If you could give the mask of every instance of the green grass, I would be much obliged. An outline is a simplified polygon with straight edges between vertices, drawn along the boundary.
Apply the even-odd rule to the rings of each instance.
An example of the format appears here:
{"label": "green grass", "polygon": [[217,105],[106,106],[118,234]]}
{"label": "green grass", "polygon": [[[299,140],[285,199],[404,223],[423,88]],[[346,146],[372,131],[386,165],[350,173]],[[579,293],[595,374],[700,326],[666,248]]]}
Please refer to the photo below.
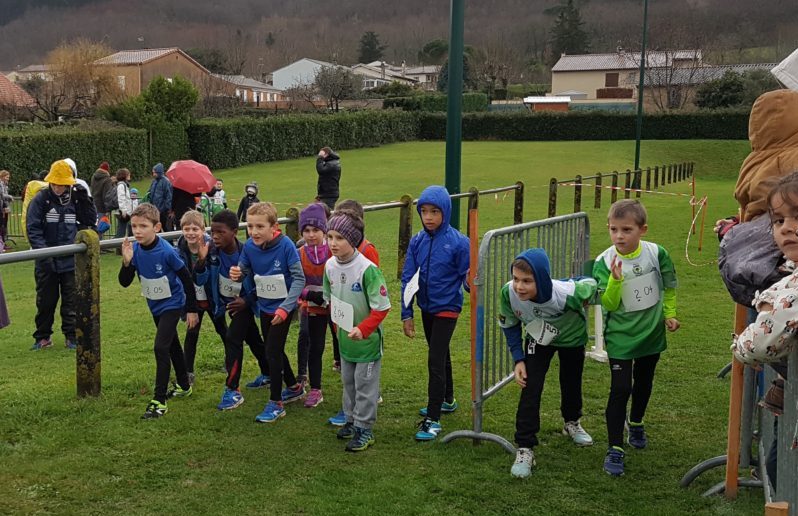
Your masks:
{"label": "green grass", "polygon": [[[397,307],[387,318],[382,388],[385,402],[380,408],[374,448],[360,455],[345,454],[325,420],[340,407],[340,379],[330,371],[331,351],[325,353],[324,388],[326,402],[312,411],[290,404],[287,417],[274,426],[258,426],[253,419],[268,399],[266,391],[244,392],[246,403],[228,414],[215,411],[223,386],[222,349],[210,324],[204,325],[197,360],[198,377],[194,397],[169,403],[170,413],[157,423],[138,420],[151,393],[154,365],[151,351],[154,326],[135,287],[125,290],[116,284],[117,256],[102,256],[103,395],[97,399],[75,398],[75,359],[56,331],[56,348],[37,353],[29,352],[34,312],[32,263],[4,266],[1,273],[14,324],[2,331],[0,370],[0,513],[162,513],[399,514],[531,514],[723,514],[762,513],[762,492],[742,490],[736,503],[699,495],[724,477],[721,469],[704,475],[688,490],[678,487],[679,478],[697,462],[724,453],[729,383],[714,376],[728,360],[732,307],[713,264],[695,267],[686,263],[684,248],[692,213],[687,197],[643,195],[650,217],[650,239],[670,249],[680,281],[678,304],[682,329],[671,337],[658,371],[647,420],[651,448],[628,453],[626,477],[610,479],[601,469],[606,439],[603,412],[609,385],[607,365],[588,361],[584,376],[584,426],[596,439],[595,447],[578,450],[561,436],[556,365],[552,367],[543,401],[538,466],[531,479],[521,483],[509,477],[512,458],[495,445],[472,446],[469,442],[418,444],[412,440],[418,409],[427,401],[424,339],[404,339]],[[547,179],[630,168],[634,142],[514,143],[468,142],[463,145],[463,186],[491,187],[526,182],[525,221],[545,215]],[[415,196],[428,184],[442,182],[444,143],[409,143],[343,153],[342,195],[370,202],[393,200],[405,192]],[[643,166],[694,159],[700,195],[710,196],[703,253],[698,253],[694,236],[689,251],[694,262],[710,262],[718,251],[710,222],[735,210],[732,192],[737,170],[748,151],[747,141],[643,142]],[[311,158],[220,171],[229,197],[236,197],[248,180],[259,181],[262,200],[303,204],[314,196],[316,176]],[[469,317],[462,317],[452,344],[456,393],[462,408],[443,420],[445,432],[469,427]],[[367,214],[367,236],[377,244],[394,303],[399,304],[396,277],[397,210]],[[512,440],[519,389],[511,385],[486,402],[484,429]],[[481,198],[480,233],[512,222],[512,195]],[[610,194],[606,192],[601,210],[588,209],[593,228],[591,247],[595,254],[610,245],[604,224]],[[247,352],[243,381],[255,376],[257,367]],[[560,189],[560,214],[572,205],[569,189]],[[687,193],[688,183],[668,185],[663,191]],[[296,327],[289,338],[289,356],[295,357]]]}

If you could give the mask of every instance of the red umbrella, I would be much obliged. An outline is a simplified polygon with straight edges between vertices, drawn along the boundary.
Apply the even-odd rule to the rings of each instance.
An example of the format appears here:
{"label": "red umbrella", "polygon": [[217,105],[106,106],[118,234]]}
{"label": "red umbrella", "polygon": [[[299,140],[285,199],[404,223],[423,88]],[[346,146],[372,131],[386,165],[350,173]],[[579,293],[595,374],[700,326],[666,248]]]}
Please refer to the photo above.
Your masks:
{"label": "red umbrella", "polygon": [[209,168],[205,165],[192,160],[174,161],[166,172],[167,177],[171,182],[173,187],[189,193],[203,193],[211,191],[215,186],[216,180]]}

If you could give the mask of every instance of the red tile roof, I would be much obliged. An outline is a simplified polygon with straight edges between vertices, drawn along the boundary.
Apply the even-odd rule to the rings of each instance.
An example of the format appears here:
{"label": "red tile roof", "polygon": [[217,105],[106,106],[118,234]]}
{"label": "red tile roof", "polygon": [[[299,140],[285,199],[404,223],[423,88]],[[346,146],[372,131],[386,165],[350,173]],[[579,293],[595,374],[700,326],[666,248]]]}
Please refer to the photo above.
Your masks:
{"label": "red tile roof", "polygon": [[25,91],[23,89],[12,82],[4,75],[0,74],[0,105],[22,107],[35,106],[35,100]]}

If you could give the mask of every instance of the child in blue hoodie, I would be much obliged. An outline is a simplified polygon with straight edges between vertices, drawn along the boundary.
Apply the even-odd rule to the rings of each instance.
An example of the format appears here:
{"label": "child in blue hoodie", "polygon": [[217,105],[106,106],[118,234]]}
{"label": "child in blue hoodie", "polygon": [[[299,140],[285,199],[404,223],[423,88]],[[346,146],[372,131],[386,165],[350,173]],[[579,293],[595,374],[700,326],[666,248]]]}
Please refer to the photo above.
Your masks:
{"label": "child in blue hoodie", "polygon": [[517,410],[515,440],[518,446],[517,456],[511,470],[513,477],[528,478],[535,463],[533,449],[538,443],[537,434],[540,429],[540,402],[546,374],[553,356],[558,353],[560,362],[559,376],[561,395],[561,412],[564,422],[563,434],[569,436],[578,446],[590,446],[594,441],[580,425],[582,412],[582,376],[587,338],[587,321],[584,307],[596,293],[596,282],[591,278],[574,281],[551,280],[550,265],[545,250],[533,247],[516,257],[511,266],[512,279],[501,289],[499,320],[515,363],[514,372],[516,383],[523,388]]}
{"label": "child in blue hoodie", "polygon": [[[419,441],[433,441],[441,431],[440,414],[453,412],[457,407],[453,391],[452,370],[449,346],[463,303],[462,291],[469,267],[469,239],[450,226],[451,202],[448,191],[442,186],[430,186],[423,191],[417,203],[417,208],[424,228],[411,239],[402,274],[402,317],[404,335],[414,339],[415,329],[411,296],[415,296],[421,312],[425,337],[428,344],[428,404],[419,411],[424,418],[419,424],[415,437]],[[409,297],[409,303],[403,302]]]}

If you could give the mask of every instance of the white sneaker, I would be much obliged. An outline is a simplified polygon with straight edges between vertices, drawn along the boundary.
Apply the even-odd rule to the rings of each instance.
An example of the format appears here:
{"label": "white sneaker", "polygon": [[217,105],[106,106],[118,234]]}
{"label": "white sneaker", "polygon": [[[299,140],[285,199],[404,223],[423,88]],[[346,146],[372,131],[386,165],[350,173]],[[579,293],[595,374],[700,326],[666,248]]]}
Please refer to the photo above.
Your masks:
{"label": "white sneaker", "polygon": [[589,446],[593,445],[593,439],[582,427],[579,421],[569,421],[571,422],[566,422],[562,431],[563,435],[571,437],[572,441],[578,446]]}
{"label": "white sneaker", "polygon": [[518,448],[515,461],[511,469],[512,476],[519,478],[526,478],[530,476],[532,468],[536,465],[533,449],[528,448]]}

